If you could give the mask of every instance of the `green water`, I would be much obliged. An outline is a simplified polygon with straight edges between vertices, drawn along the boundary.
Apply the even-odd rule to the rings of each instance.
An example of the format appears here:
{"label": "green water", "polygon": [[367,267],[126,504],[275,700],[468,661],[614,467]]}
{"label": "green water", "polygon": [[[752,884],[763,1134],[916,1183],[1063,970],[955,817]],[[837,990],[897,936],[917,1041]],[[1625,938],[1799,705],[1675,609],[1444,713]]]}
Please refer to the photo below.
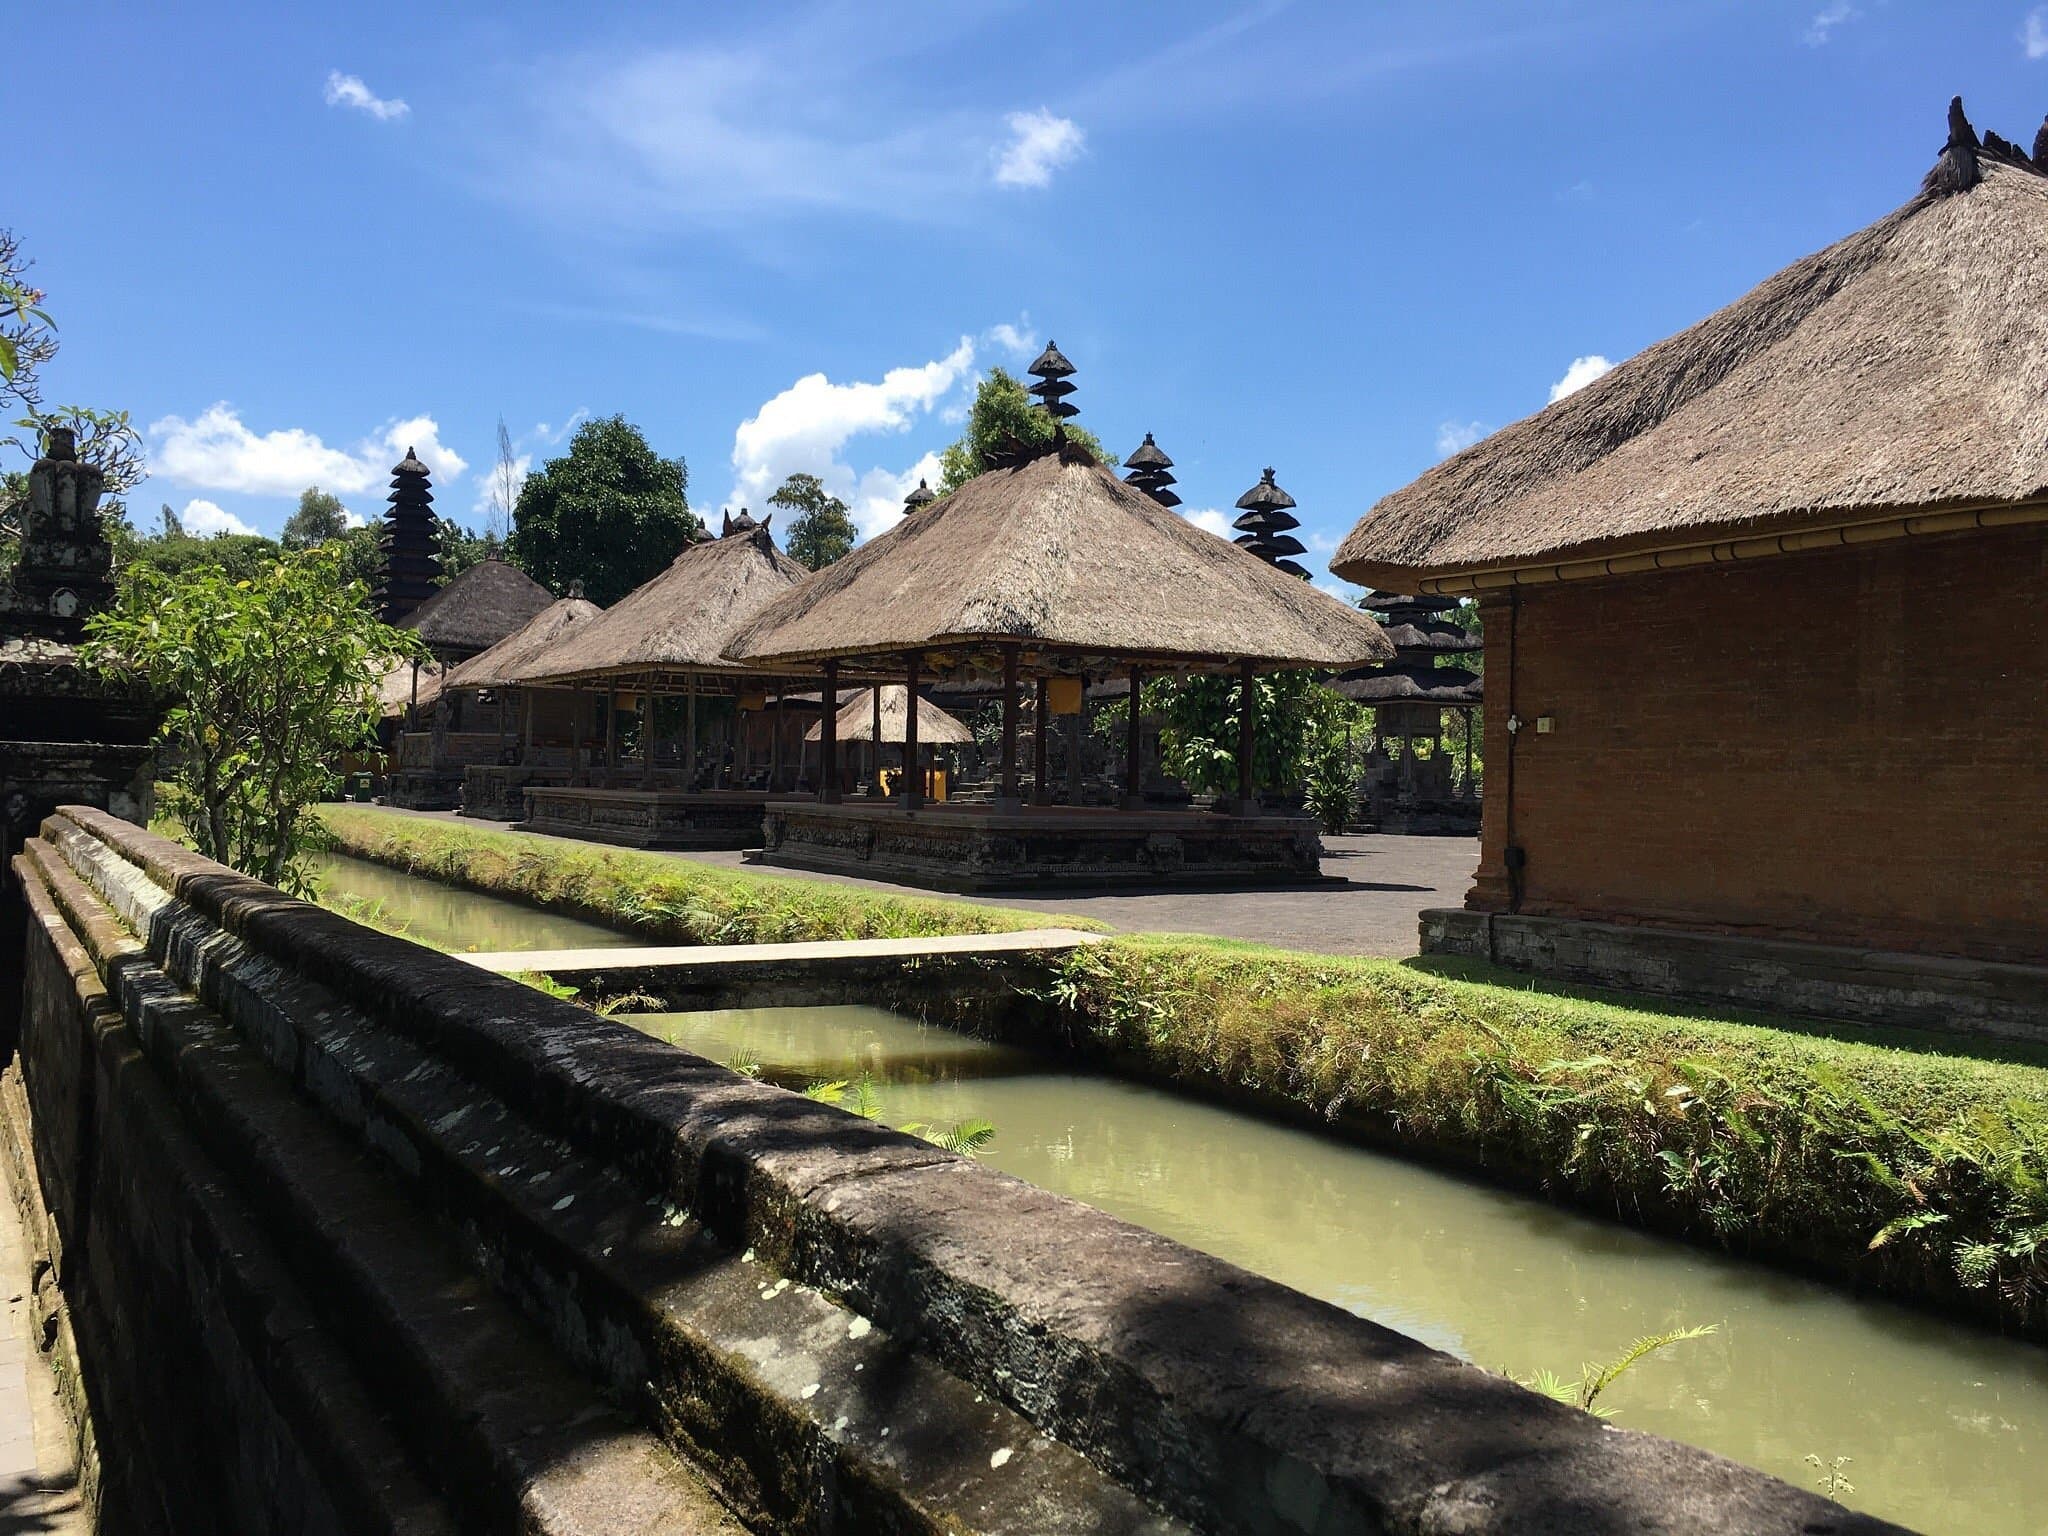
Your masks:
{"label": "green water", "polygon": [[982,1158],[992,1166],[1235,1262],[1475,1362],[1526,1376],[1543,1367],[1574,1378],[1583,1361],[1610,1359],[1638,1335],[1709,1322],[1721,1332],[1648,1359],[1609,1392],[1617,1423],[1682,1439],[1812,1488],[1819,1477],[1804,1457],[1851,1457],[1843,1471],[1857,1489],[1845,1502],[1930,1533],[2030,1536],[2043,1530],[2048,1497],[2048,1447],[2048,1352],[1629,1230],[1317,1135],[1143,1087],[1062,1069],[1051,1061],[867,1008],[844,1007],[640,1016],[628,1021],[681,1047],[724,1062],[746,1052],[769,1078],[789,1085],[869,1074],[890,1123],[992,1119],[999,1133]]}
{"label": "green water", "polygon": [[493,951],[620,947],[636,942],[608,928],[492,897],[467,892],[346,855],[328,854],[316,861],[322,903],[388,929],[396,929],[423,944],[450,951]]}

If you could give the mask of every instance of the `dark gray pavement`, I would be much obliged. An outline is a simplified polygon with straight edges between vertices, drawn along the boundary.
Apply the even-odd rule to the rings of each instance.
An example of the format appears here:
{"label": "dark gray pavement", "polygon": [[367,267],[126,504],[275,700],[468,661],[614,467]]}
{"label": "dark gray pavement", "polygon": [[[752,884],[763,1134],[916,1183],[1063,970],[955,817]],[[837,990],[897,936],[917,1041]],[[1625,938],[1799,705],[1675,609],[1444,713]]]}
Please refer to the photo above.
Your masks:
{"label": "dark gray pavement", "polygon": [[[1428,907],[1461,905],[1478,859],[1475,838],[1360,835],[1324,838],[1323,885],[1297,889],[1143,891],[1094,894],[1071,892],[1041,897],[1003,893],[965,897],[859,878],[773,869],[753,862],[747,852],[670,852],[662,856],[783,877],[815,880],[904,895],[943,895],[945,899],[1091,918],[1123,931],[1198,933],[1327,953],[1409,957],[1417,952],[1417,913]],[[450,813],[392,811],[392,815],[420,815],[473,827],[502,830],[502,824],[469,820]]]}

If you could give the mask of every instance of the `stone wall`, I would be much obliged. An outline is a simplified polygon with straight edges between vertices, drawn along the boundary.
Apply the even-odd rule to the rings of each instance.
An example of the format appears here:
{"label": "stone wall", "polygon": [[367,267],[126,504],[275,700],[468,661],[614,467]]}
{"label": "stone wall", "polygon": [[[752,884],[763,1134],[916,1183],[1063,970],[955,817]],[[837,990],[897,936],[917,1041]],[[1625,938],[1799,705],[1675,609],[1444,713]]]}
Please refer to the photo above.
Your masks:
{"label": "stone wall", "polygon": [[[2037,527],[1878,543],[1723,566],[1534,587],[1485,598],[1488,766],[1481,864],[1470,907],[1507,912],[1518,892],[1522,914],[1643,923],[1997,961],[2048,963],[2048,762],[2041,715],[2048,666],[2048,531]],[[1518,878],[1507,861],[1510,841],[1526,855]],[[1511,708],[1526,725],[1509,749]]]}
{"label": "stone wall", "polygon": [[53,1273],[51,1332],[75,1338],[77,1398],[97,1416],[103,1524],[136,1531],[931,1532],[1706,1533],[1863,1535],[1893,1529],[1705,1453],[1610,1427],[1296,1292],[837,1110],[758,1083],[572,1006],[298,902],[82,807],[55,816],[17,862],[31,910],[24,1049],[0,1086],[29,1169],[31,1236]]}

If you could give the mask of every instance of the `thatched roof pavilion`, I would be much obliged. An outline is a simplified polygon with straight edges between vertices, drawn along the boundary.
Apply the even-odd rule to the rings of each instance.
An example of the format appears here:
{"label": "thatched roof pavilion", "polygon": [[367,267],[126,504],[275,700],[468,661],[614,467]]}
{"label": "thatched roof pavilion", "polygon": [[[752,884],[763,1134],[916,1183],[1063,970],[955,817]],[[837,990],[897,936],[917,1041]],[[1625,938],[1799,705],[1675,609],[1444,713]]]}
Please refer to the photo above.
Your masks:
{"label": "thatched roof pavilion", "polygon": [[[910,739],[906,688],[901,685],[883,685],[856,691],[838,711],[837,736],[841,742],[864,742],[900,745]],[[972,745],[974,738],[971,730],[954,716],[928,699],[919,699],[915,739],[922,745]],[[814,742],[822,739],[823,720],[810,725],[804,740]]]}
{"label": "thatched roof pavilion", "polygon": [[523,677],[558,651],[572,635],[603,615],[604,610],[581,596],[581,584],[573,585],[571,596],[557,600],[494,645],[449,671],[439,686],[444,690],[511,688],[520,686]]}
{"label": "thatched roof pavilion", "polygon": [[653,677],[658,688],[689,676],[731,678],[774,670],[739,664],[725,654],[733,634],[810,573],[775,547],[767,525],[739,519],[730,535],[685,547],[668,569],[624,597],[596,621],[579,627],[560,644],[521,667],[517,681],[558,683],[621,677]]}
{"label": "thatched roof pavilion", "polygon": [[1765,280],[1748,294],[1535,415],[1505,427],[1376,503],[1341,545],[1331,568],[1340,576],[1386,591],[1455,591],[1741,559],[1856,538],[1910,512],[1921,530],[1998,524],[2042,500],[2048,477],[2048,178],[2012,150],[1986,151],[1961,121],[1927,187],[1890,215]]}
{"label": "thatched roof pavilion", "polygon": [[1133,661],[1187,670],[1349,668],[1393,655],[1377,622],[1185,520],[1078,450],[1065,448],[978,476],[768,605],[736,635],[727,653],[735,661],[776,668],[921,650],[933,674],[965,669],[1000,670],[1005,647],[1023,647],[1026,675],[1096,673]]}
{"label": "thatched roof pavilion", "polygon": [[452,664],[481,653],[546,609],[554,600],[547,589],[495,551],[448,582],[405,617],[398,626],[416,631],[438,659]]}

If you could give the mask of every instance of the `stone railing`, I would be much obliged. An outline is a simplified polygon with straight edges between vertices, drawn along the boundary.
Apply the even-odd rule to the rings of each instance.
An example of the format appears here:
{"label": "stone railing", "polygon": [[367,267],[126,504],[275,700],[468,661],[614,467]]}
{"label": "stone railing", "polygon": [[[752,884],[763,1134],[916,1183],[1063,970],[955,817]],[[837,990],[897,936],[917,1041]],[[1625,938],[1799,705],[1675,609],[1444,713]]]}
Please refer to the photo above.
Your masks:
{"label": "stone railing", "polygon": [[1895,1529],[1703,1452],[1596,1421],[1297,1292],[856,1117],[756,1082],[538,992],[304,904],[98,812],[70,808],[49,821],[18,862],[31,907],[22,1056],[1,1084],[34,1247],[54,1266],[38,1297],[99,1433],[104,1524],[152,1530],[1139,1532],[1368,1533],[1642,1532],[1860,1536]]}

